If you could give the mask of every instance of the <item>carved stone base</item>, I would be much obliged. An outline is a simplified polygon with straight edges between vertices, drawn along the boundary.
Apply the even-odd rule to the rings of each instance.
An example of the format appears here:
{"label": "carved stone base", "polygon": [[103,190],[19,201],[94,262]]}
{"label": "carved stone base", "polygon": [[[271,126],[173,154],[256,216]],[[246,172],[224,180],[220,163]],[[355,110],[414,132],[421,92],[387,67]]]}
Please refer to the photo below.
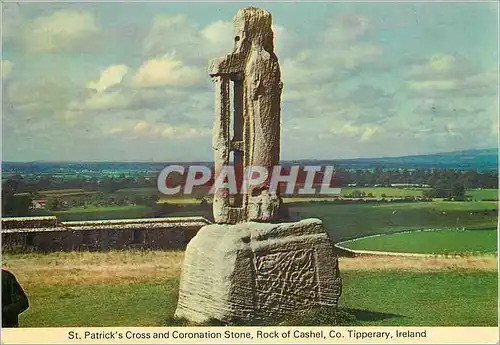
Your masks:
{"label": "carved stone base", "polygon": [[299,310],[317,306],[327,306],[336,307],[341,293],[342,285],[337,259],[332,244],[319,219],[308,219],[297,222],[273,224],[251,222],[232,225],[214,224],[203,227],[187,246],[180,284],[179,299],[175,316],[199,323],[212,319],[228,322],[267,320],[295,313]]}

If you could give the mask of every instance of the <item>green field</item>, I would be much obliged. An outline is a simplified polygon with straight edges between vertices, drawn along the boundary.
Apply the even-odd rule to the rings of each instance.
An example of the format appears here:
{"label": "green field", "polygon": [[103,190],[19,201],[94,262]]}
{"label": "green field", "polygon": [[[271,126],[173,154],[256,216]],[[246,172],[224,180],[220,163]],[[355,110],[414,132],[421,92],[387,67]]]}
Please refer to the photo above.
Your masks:
{"label": "green field", "polygon": [[394,197],[398,197],[413,196],[415,197],[423,195],[423,191],[427,188],[412,188],[380,187],[342,187],[341,195],[344,196],[350,194],[354,191],[364,192],[367,196],[370,192],[375,198],[382,198],[382,194],[389,198]]}
{"label": "green field", "polygon": [[72,196],[72,197],[76,196],[93,195],[99,193],[95,191],[87,191],[83,189],[55,189],[53,190],[43,190],[38,192],[38,193],[42,198],[44,197],[51,198],[55,197],[60,198]]}
{"label": "green field", "polygon": [[452,230],[430,231],[421,231],[384,235],[373,237],[359,239],[342,244],[343,247],[356,250],[365,250],[394,252],[417,253],[442,254],[488,254],[497,252],[497,229],[481,230],[459,231]]}
{"label": "green field", "polygon": [[498,189],[468,189],[466,193],[467,196],[472,198],[475,200],[481,200],[485,199],[494,200],[494,199],[498,200]]}
{"label": "green field", "polygon": [[126,188],[117,190],[116,193],[122,193],[140,195],[154,195],[159,194],[159,192],[157,188],[151,187],[138,187],[136,188]]}
{"label": "green field", "polygon": [[[343,240],[378,234],[409,230],[418,230],[434,228],[464,228],[468,229],[485,228],[495,228],[497,224],[497,202],[456,202],[435,201],[426,202],[355,204],[337,204],[328,202],[320,203],[294,202],[288,203],[291,216],[298,218],[321,218],[333,241],[337,242]],[[105,207],[72,208],[62,211],[40,211],[32,212],[31,215],[55,215],[61,220],[90,220],[139,218],[152,217],[154,213],[151,207],[144,206],[109,206]],[[179,203],[179,207],[168,212],[165,216],[199,216],[210,217],[212,209],[191,203]]]}
{"label": "green field", "polygon": [[[154,212],[151,207],[138,205],[136,206],[114,206],[92,207],[82,208],[84,207],[76,207],[60,211],[56,211],[40,210],[31,212],[30,216],[38,216],[53,215],[62,221],[100,220],[111,219],[130,219],[149,218],[154,217]],[[211,211],[197,206],[198,205],[185,204],[179,203],[183,206],[196,206],[194,207],[182,207],[167,214],[168,217],[193,216],[197,216],[208,217]]]}
{"label": "green field", "polygon": [[487,228],[497,228],[497,202],[416,202],[411,203],[364,204],[346,205],[337,205],[328,203],[320,204],[290,204],[290,211],[293,217],[304,218],[315,217],[321,219],[334,242],[383,233],[387,233],[410,230],[418,230],[434,228],[464,228],[468,229]]}
{"label": "green field", "polygon": [[[129,251],[92,252],[60,252],[43,254],[31,253],[20,254],[4,253],[3,265],[14,272],[29,297],[30,307],[20,318],[21,327],[25,327],[156,326],[181,325],[186,324],[172,319],[177,303],[179,282],[184,256],[183,251]],[[464,257],[408,258],[395,257],[389,258],[374,257],[340,258],[339,263],[343,281],[343,290],[340,302],[341,307],[356,318],[349,324],[356,325],[413,326],[497,326],[498,287],[497,256],[471,256]],[[325,319],[310,319],[304,321],[309,325],[325,324]]]}
{"label": "green field", "polygon": [[117,219],[128,219],[150,217],[152,212],[151,208],[146,206],[107,206],[105,207],[86,207],[88,208],[78,207],[72,208],[67,210],[50,212],[50,214],[57,216],[61,220],[65,221],[76,220],[94,220]]}

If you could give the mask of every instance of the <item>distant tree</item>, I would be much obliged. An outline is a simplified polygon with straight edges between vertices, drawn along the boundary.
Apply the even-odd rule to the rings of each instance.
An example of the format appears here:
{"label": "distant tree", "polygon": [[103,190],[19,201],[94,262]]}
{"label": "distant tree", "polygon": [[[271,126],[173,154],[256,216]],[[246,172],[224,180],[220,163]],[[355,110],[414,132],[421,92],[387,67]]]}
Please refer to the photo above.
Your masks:
{"label": "distant tree", "polygon": [[150,205],[154,205],[157,204],[160,199],[160,197],[158,195],[154,194],[149,197],[149,201]]}
{"label": "distant tree", "polygon": [[466,200],[466,193],[464,185],[459,183],[455,183],[452,187],[451,196],[454,200],[458,201],[462,201]]}
{"label": "distant tree", "polygon": [[50,210],[53,211],[60,210],[63,206],[62,202],[59,198],[55,197],[54,198],[50,198],[46,203],[46,207]]}
{"label": "distant tree", "polygon": [[31,196],[29,194],[15,195],[10,191],[6,191],[2,190],[2,214],[5,216],[27,216],[29,213],[29,211],[32,200]]}
{"label": "distant tree", "polygon": [[355,198],[361,198],[365,196],[365,192],[358,190],[354,190],[352,193],[352,197]]}

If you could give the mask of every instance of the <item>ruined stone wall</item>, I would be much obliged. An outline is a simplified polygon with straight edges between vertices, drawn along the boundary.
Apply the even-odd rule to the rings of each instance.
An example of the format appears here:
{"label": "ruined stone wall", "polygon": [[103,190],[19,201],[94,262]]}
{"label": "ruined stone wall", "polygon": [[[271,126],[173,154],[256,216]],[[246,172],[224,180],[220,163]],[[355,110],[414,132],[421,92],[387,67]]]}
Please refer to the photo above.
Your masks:
{"label": "ruined stone wall", "polygon": [[[11,218],[2,220],[2,250],[13,251],[39,251],[43,252],[62,251],[77,251],[81,250],[98,251],[107,251],[113,249],[184,249],[188,243],[202,226],[209,224],[207,220],[201,217],[180,217],[173,218],[127,220],[86,221],[82,222],[57,222],[47,223],[48,219],[43,220],[34,218]],[[42,224],[46,227],[35,227]]]}

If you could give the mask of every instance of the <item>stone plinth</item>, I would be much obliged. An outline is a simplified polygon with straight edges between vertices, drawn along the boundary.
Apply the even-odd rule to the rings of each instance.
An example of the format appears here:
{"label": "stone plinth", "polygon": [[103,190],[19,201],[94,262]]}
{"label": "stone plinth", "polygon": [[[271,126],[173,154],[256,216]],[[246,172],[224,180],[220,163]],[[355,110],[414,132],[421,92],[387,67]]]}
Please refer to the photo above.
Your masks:
{"label": "stone plinth", "polygon": [[337,259],[332,245],[320,219],[308,219],[293,223],[281,223],[275,224],[251,222],[232,225],[226,224],[215,224],[204,226],[187,246],[180,284],[179,299],[175,315],[199,323],[212,319],[216,319],[225,322],[267,320],[295,313],[297,310],[306,309],[315,306],[337,306],[342,286]]}

